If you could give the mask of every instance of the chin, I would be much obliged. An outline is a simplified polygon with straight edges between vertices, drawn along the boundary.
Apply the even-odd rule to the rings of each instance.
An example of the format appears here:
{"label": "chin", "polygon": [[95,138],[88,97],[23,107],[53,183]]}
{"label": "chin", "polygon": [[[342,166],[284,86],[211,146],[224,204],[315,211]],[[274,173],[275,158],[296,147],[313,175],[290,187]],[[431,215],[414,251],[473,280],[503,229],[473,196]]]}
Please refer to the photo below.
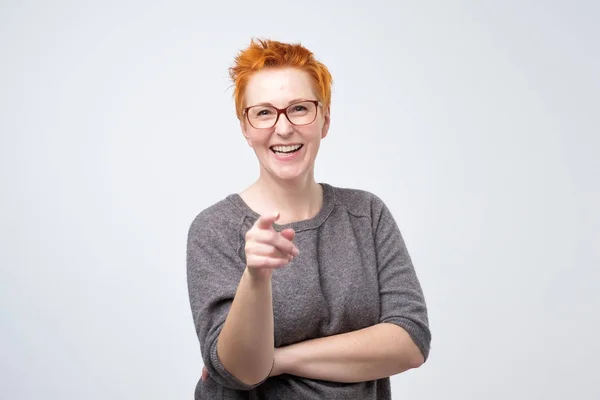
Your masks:
{"label": "chin", "polygon": [[305,173],[297,174],[281,173],[278,173],[274,174],[277,179],[284,181],[291,182],[299,180],[302,180],[306,175]]}
{"label": "chin", "polygon": [[269,173],[279,180],[286,181],[293,181],[302,180],[308,175],[309,171],[307,168],[293,168],[293,170],[288,170],[279,168],[277,169],[272,169]]}

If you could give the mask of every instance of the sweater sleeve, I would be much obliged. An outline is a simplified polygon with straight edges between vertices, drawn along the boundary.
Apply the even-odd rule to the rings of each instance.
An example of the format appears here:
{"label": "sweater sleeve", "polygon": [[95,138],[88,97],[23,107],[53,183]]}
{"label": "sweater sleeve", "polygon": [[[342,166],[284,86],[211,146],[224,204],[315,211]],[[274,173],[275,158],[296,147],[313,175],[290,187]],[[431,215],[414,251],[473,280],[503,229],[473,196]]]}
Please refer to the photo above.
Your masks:
{"label": "sweater sleeve", "polygon": [[225,369],[220,360],[217,353],[217,340],[223,327],[245,267],[245,264],[237,252],[239,240],[239,226],[235,227],[225,216],[215,215],[209,215],[205,213],[198,216],[191,225],[188,233],[187,250],[187,275],[189,299],[196,331],[199,341],[204,364],[208,371],[211,378],[218,384],[225,387],[238,390],[250,390],[258,385],[247,385],[236,378]]}
{"label": "sweater sleeve", "polygon": [[388,208],[380,199],[376,198],[373,207],[373,218],[380,290],[380,301],[381,307],[380,322],[392,323],[404,328],[421,351],[425,360],[428,358],[431,339],[431,335],[428,324],[428,312],[423,292],[404,241],[397,224]]}

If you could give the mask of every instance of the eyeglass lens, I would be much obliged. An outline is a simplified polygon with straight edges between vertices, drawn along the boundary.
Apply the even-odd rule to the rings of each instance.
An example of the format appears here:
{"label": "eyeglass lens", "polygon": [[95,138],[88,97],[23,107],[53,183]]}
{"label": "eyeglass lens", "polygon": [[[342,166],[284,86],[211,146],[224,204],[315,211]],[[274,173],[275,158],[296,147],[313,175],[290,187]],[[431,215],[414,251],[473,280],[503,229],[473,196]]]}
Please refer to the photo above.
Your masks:
{"label": "eyeglass lens", "polygon": [[[317,109],[315,103],[308,101],[291,104],[285,112],[290,122],[295,125],[304,125],[312,123],[316,116]],[[248,119],[252,126],[258,129],[265,128],[269,128],[274,126],[277,119],[278,113],[276,107],[266,106],[255,106],[248,109]]]}

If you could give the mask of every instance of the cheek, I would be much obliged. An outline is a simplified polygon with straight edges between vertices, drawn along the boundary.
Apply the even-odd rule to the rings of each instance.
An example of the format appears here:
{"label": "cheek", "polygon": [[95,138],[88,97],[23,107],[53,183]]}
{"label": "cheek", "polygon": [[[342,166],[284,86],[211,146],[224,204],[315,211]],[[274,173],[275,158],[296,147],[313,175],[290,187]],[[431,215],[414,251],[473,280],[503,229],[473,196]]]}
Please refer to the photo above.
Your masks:
{"label": "cheek", "polygon": [[319,141],[321,138],[323,132],[324,126],[322,123],[318,123],[320,124],[316,124],[306,131],[305,136],[308,140],[313,141]]}
{"label": "cheek", "polygon": [[248,142],[252,147],[256,149],[260,149],[262,147],[267,146],[268,142],[269,136],[267,135],[263,132],[259,132],[247,131],[247,138]]}

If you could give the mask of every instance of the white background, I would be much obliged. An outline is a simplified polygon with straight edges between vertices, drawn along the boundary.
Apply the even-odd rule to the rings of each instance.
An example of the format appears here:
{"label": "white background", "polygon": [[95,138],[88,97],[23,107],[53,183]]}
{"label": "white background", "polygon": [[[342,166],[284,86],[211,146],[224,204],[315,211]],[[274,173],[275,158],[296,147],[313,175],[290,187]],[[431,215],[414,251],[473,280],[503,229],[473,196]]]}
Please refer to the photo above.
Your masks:
{"label": "white background", "polygon": [[227,71],[236,53],[255,36],[304,43],[330,68],[335,81],[330,135],[324,140],[317,164],[318,181],[373,191],[388,204],[401,227],[426,294],[433,336],[430,359],[423,367],[392,378],[394,399],[599,399],[600,252],[599,73],[600,6],[594,1],[490,1],[334,2],[231,1],[211,2],[103,1],[5,1],[0,2],[0,268],[0,397],[7,399],[190,399],[202,365],[187,298],[185,255],[187,228],[199,210],[249,185],[259,173],[256,158],[239,133]]}

